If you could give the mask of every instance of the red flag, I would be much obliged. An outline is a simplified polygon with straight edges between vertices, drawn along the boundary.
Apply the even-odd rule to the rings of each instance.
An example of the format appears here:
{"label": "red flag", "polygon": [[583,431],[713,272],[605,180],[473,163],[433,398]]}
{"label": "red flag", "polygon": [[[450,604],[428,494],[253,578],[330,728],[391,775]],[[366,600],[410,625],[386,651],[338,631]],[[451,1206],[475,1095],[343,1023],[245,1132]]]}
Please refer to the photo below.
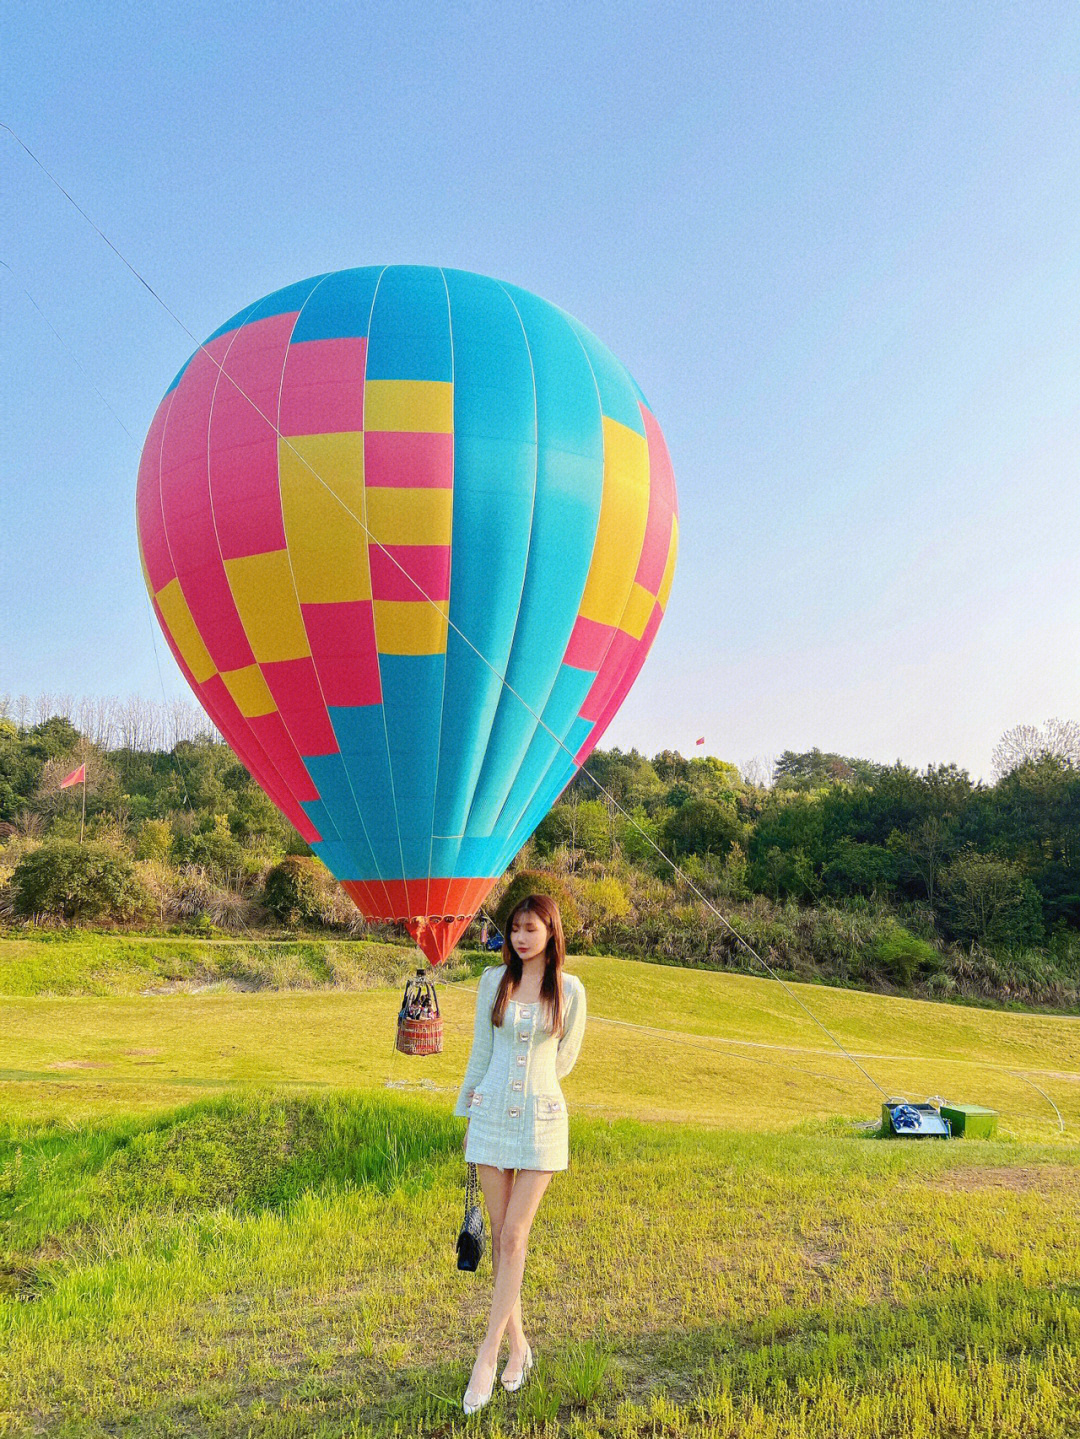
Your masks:
{"label": "red flag", "polygon": [[696,740],[696,745],[704,745],[705,741],[704,737],[701,737]]}
{"label": "red flag", "polygon": [[59,788],[63,789],[79,783],[85,783],[85,762],[75,770],[66,776],[60,783]]}

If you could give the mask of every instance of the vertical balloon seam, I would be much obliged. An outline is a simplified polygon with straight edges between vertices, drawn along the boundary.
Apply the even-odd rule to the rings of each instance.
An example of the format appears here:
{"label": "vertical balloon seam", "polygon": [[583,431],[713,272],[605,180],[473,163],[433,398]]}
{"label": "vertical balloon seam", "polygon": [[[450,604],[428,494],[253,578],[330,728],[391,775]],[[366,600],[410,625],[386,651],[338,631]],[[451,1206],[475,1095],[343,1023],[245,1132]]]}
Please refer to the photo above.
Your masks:
{"label": "vertical balloon seam", "polygon": [[[567,749],[566,741],[577,717],[573,716],[570,721],[570,728],[561,735],[556,735],[556,749],[521,808],[508,837],[513,837],[521,821],[547,783],[561,750]],[[601,478],[606,462],[607,440],[603,425],[603,403],[597,378],[590,356],[574,326],[568,325],[570,332],[580,349],[592,379],[596,395],[601,449]],[[588,582],[600,529],[600,507],[597,509],[597,524],[589,563],[585,568],[580,595],[577,604],[577,613],[579,613]],[[560,665],[545,704],[534,711],[534,739],[541,726],[543,713],[556,687]],[[496,830],[501,823],[513,789],[508,793],[494,825]],[[505,844],[495,868],[497,872],[506,867]],[[570,317],[560,309],[559,314],[567,321]]]}
{"label": "vertical balloon seam", "polygon": [[[208,701],[207,697],[200,692],[201,687],[196,692],[211,718],[225,738],[233,747],[242,763],[255,778],[255,772],[245,759],[242,750],[262,757],[265,761],[265,773],[276,777],[276,785],[283,797],[292,798],[288,785],[256,734],[245,724],[243,715],[238,711],[240,726],[234,725],[224,718],[226,711]],[[162,532],[169,555],[172,569],[182,596],[184,595],[185,586],[176,562],[162,495],[162,466],[165,449],[165,442],[174,401],[179,389],[179,381],[189,366],[185,365],[175,386],[168,394],[172,396],[163,426],[157,474],[157,500],[161,515]],[[172,646],[175,642],[167,625],[163,624],[163,629]],[[197,625],[194,627],[209,655],[209,648]],[[230,739],[230,731],[241,736],[242,745]],[[220,672],[217,662],[213,660],[216,674]],[[209,422],[207,428],[207,444],[209,448]],[[209,473],[207,483],[209,492]],[[253,306],[245,313],[250,313]],[[195,351],[197,356],[202,351]],[[215,708],[219,713],[214,714]],[[155,596],[154,603],[157,608]],[[188,365],[192,362],[189,358]]]}
{"label": "vertical balloon seam", "polygon": [[[634,579],[640,559],[641,551],[639,551],[634,567],[630,572],[630,581],[618,623],[614,626],[605,646],[598,665],[596,673],[598,682],[608,657],[615,643],[617,635],[622,632],[621,626],[630,608],[630,601],[633,595]],[[611,356],[625,380],[629,382],[632,393],[637,388],[626,369],[616,357]],[[652,478],[646,439],[646,459],[648,463],[649,487],[651,491]],[[579,330],[580,324],[571,317],[571,324],[575,332]],[[625,670],[625,663],[618,671],[620,677]],[[642,540],[643,549],[645,535],[643,529]],[[647,516],[647,505],[646,507],[646,518]]]}
{"label": "vertical balloon seam", "polygon": [[[361,516],[359,520],[363,531],[370,573],[370,547],[374,539],[368,522],[366,430],[367,388],[367,369],[371,348],[371,336],[378,293],[385,275],[391,267],[382,266],[372,296],[367,325],[368,342],[365,351],[361,430],[364,437],[364,480],[361,492]],[[386,722],[385,699],[374,602],[372,608],[372,632],[375,640],[374,657],[379,687],[379,707],[382,725],[391,798],[394,808],[394,823],[398,844],[398,855],[401,869],[403,893],[407,894],[404,858],[400,840],[400,821],[393,779],[390,741]],[[390,891],[387,886],[389,918],[396,919],[401,918],[393,912],[398,906],[394,904]]]}
{"label": "vertical balloon seam", "polygon": [[[167,401],[158,447],[155,483],[148,483],[147,488],[137,493],[137,513],[139,520],[139,548],[144,577],[153,611],[166,639],[169,649],[185,677],[206,709],[212,721],[226,738],[229,727],[215,711],[216,707],[200,694],[201,687],[176,641],[160,607],[146,560],[142,534],[142,516],[156,499],[158,511],[161,517],[161,531],[170,560],[170,566],[183,598],[183,588],[177,572],[165,525],[161,494],[161,466],[166,432],[175,390],[171,387],[158,406],[158,414]],[[253,773],[234,743],[238,758],[249,773]]]}
{"label": "vertical balloon seam", "polygon": [[[278,379],[276,406],[271,424],[275,434],[275,455],[274,462],[277,500],[282,517],[282,530],[284,538],[286,561],[297,609],[306,639],[307,639],[307,629],[305,624],[288,543],[288,532],[284,522],[284,514],[281,501],[280,452],[281,398],[290,345],[301,313],[315,292],[328,276],[324,275],[317,279],[297,312],[288,340],[283,347],[280,372]],[[323,804],[321,813],[336,837],[336,842],[347,848],[336,821]],[[312,670],[325,706],[325,699],[314,658],[312,654]],[[292,739],[292,733],[283,713],[281,717],[283,726]],[[312,776],[313,786],[321,798],[321,793]],[[294,740],[302,761],[305,758]],[[213,500],[213,491],[211,486],[211,496]],[[310,652],[310,640],[308,640],[308,647]]]}
{"label": "vertical balloon seam", "polygon": [[[217,395],[228,361],[228,357],[251,316],[258,310],[265,301],[258,301],[246,311],[233,333],[222,359],[215,364],[214,385],[206,421],[206,481],[208,506],[221,570],[235,607],[235,597],[224,559],[217,528],[212,483],[212,461],[211,439],[213,415]],[[281,779],[283,791],[297,808],[304,812],[283,773]],[[254,650],[237,609],[237,618],[255,663]],[[237,707],[248,733],[257,738],[248,718]],[[237,390],[257,408],[238,384],[229,377]],[[269,752],[264,749],[272,768],[279,773],[276,764],[270,759]]]}
{"label": "vertical balloon seam", "polygon": [[[353,516],[361,526],[366,561],[370,577],[370,555],[371,533],[367,523],[367,473],[366,440],[362,440],[363,482],[361,488],[361,517]],[[366,328],[367,336],[364,359],[364,374],[362,388],[362,403],[364,410],[361,420],[361,434],[365,435],[366,408],[367,362],[370,351],[370,333],[378,291],[388,266],[381,266],[372,295]],[[386,730],[381,671],[381,665],[375,628],[375,607],[372,603],[372,634],[375,639],[374,654],[379,686],[379,707],[382,715],[384,738],[387,754],[387,769],[390,774],[389,740]],[[388,916],[392,917],[395,908],[387,881],[382,879],[384,891],[386,895]],[[403,858],[400,853],[400,831],[397,821],[396,797],[394,797],[395,809],[395,825],[399,834],[399,856],[402,860],[402,871],[404,875]],[[377,871],[381,876],[381,869],[375,856],[375,845],[371,845]]]}
{"label": "vertical balloon seam", "polygon": [[[385,692],[382,679],[381,652],[379,648],[376,608],[373,602],[372,611],[372,621],[375,638],[375,661],[379,676],[380,706],[382,717],[391,797],[394,805],[394,816],[402,878],[403,907],[407,904],[409,892],[401,838],[400,814],[394,783],[392,753],[386,719]],[[368,521],[367,490],[367,477],[368,473],[366,447],[368,387],[367,371],[372,347],[371,341],[379,289],[386,274],[391,267],[385,266],[380,273],[372,298],[368,329],[368,344],[365,350],[362,429],[365,436],[365,468],[363,491],[363,526],[369,547],[372,537]],[[410,916],[394,916],[395,920]]]}
{"label": "vertical balloon seam", "polygon": [[[372,535],[368,524],[366,430],[367,367],[371,341],[371,330],[379,288],[389,267],[382,266],[372,294],[367,323],[367,344],[365,348],[362,399],[361,433],[365,438],[362,442],[362,450],[364,471],[361,489],[361,516],[353,516],[361,527],[370,576],[370,550]],[[374,656],[379,688],[379,707],[382,720],[388,774],[391,784],[391,795],[394,805],[395,829],[398,835],[398,850],[404,882],[404,862],[400,844],[400,833],[396,797],[393,788],[389,738],[387,731],[380,657],[375,622],[375,607],[372,603],[372,633],[375,641]],[[398,918],[394,914],[395,906],[388,884],[384,878],[383,882],[387,900],[388,918]]]}
{"label": "vertical balloon seam", "polygon": [[[499,697],[492,712],[486,743],[490,745],[503,693],[511,693],[507,679],[513,656],[532,548],[539,472],[539,438],[535,363],[527,331],[516,303],[503,285],[496,281],[496,285],[502,292],[513,310],[522,334],[529,362],[532,381],[534,453],[533,460],[533,486],[528,537],[525,549],[525,558],[519,595],[505,660],[499,680]],[[477,792],[485,767],[488,751],[485,747],[484,759],[477,771],[462,834],[467,835]]]}
{"label": "vertical balloon seam", "polygon": [[[213,486],[213,460],[212,437],[214,413],[218,395],[223,381],[227,381],[256,413],[275,432],[275,472],[277,468],[277,422],[264,413],[239,382],[227,373],[228,358],[246,328],[260,319],[256,312],[266,304],[265,300],[253,306],[235,332],[221,363],[217,368],[206,428],[207,460],[207,487],[211,522],[219,560],[240,626],[253,656],[254,663],[262,676],[262,664],[257,657],[238,605],[232,579],[227,568],[222,547]],[[316,795],[318,790],[275,698],[274,706],[284,734],[294,750],[302,771],[308,778]],[[282,776],[284,787],[297,809],[306,815],[302,802]],[[323,811],[336,835],[338,830],[331,817]],[[253,726],[248,725],[249,732],[255,733]],[[275,318],[267,314],[261,318]]]}
{"label": "vertical balloon seam", "polygon": [[[499,698],[492,713],[488,736],[488,746],[490,747],[498,719],[501,701],[504,693],[514,694],[507,680],[513,660],[530,562],[533,556],[533,544],[539,482],[539,422],[535,359],[527,329],[518,306],[506,286],[496,281],[497,287],[502,291],[513,310],[521,330],[529,362],[532,385],[533,419],[533,485],[528,537],[520,590],[512,630],[500,681]],[[484,776],[488,754],[486,749],[484,759],[477,773],[463,831],[467,834],[476,799],[477,791]],[[499,872],[488,857],[485,867],[491,872],[490,878],[493,884]]]}
{"label": "vertical balloon seam", "polygon": [[[507,864],[516,851],[528,836],[519,837],[518,830],[527,815],[530,808],[540,794],[545,783],[550,783],[551,775],[555,771],[558,749],[545,773],[543,780],[535,789],[532,797],[528,802],[513,830],[511,830],[501,857]],[[586,743],[589,747],[588,752],[571,768],[571,776],[584,763],[588,753],[594,748],[600,737],[613,717],[614,711],[610,715],[606,714],[607,701],[604,706],[586,739]],[[631,607],[630,602],[632,598],[637,566],[640,562],[640,552],[631,579],[631,584],[619,623],[614,629],[610,640],[596,672],[598,679],[612,647],[616,634],[622,632],[622,623]],[[612,695],[617,689],[619,684],[631,668],[639,649],[637,644],[619,666],[615,677],[611,682],[611,691]],[[629,374],[621,364],[616,361],[625,378],[630,379]],[[653,480],[651,462],[649,468],[650,491]],[[565,750],[569,749],[564,743],[560,742],[560,747]],[[644,553],[644,533],[641,552]],[[644,661],[642,656],[641,664],[637,665],[639,670]],[[567,761],[562,761],[564,768]],[[631,389],[637,389],[632,384]],[[602,724],[602,728],[597,727]]]}
{"label": "vertical balloon seam", "polygon": [[[454,794],[454,807],[460,814],[451,832],[438,833],[448,869],[461,862],[462,847],[468,855],[476,849],[466,832],[468,819],[490,740],[490,721],[497,705],[503,682],[499,674],[497,653],[485,654],[467,631],[472,625],[462,612],[462,606],[455,606],[456,617],[453,621],[455,648],[459,651],[462,663],[458,671],[448,670],[447,686],[450,691],[459,690],[461,677],[476,669],[472,656],[476,656],[484,670],[480,678],[485,688],[484,702],[473,709],[473,722],[469,725],[469,745],[463,749],[461,734],[457,738],[459,758],[467,754],[467,762],[459,765]],[[460,513],[459,533],[471,534],[474,541],[472,557],[473,568],[484,544],[477,545],[473,517],[468,511],[482,507],[483,486],[477,494],[475,483],[470,486],[469,475],[476,477],[476,455],[470,454],[471,463],[459,472],[460,484],[455,495],[455,513]],[[460,296],[469,321],[468,296],[474,302],[481,291],[490,299],[498,287],[489,278],[467,271],[451,270],[445,278],[448,290]],[[458,333],[463,342],[455,350],[455,364],[460,371],[459,359],[466,345],[474,350],[478,329],[508,322],[509,313],[502,305],[503,314],[498,322],[472,314],[470,323],[458,326]],[[467,863],[472,871],[471,878],[492,879],[488,864],[473,853]],[[455,413],[473,397],[472,381],[462,386],[460,380],[455,396]],[[484,720],[488,704],[485,691],[490,688],[489,673],[497,683],[491,699],[491,714]],[[459,553],[458,593],[460,594],[461,570],[466,558]],[[448,858],[451,844],[456,844],[453,863]],[[459,439],[467,432],[458,430],[455,439],[455,451]],[[508,651],[513,634],[507,634],[506,647]],[[493,609],[498,610],[497,593],[493,599]],[[500,552],[499,575],[503,571]],[[528,352],[522,347],[519,352],[523,356]],[[448,641],[448,661],[452,649]],[[445,828],[445,808],[441,828]],[[483,872],[477,876],[478,864]],[[494,543],[502,542],[499,535]],[[512,331],[518,337],[518,328]],[[475,366],[475,354],[471,362]]]}
{"label": "vertical balloon seam", "polygon": [[[279,502],[282,506],[286,556],[293,589],[304,630],[308,635],[307,624],[304,616],[289,543],[288,527],[284,523],[284,508],[281,497],[280,443],[282,437],[281,422],[281,406],[285,376],[290,350],[303,312],[321,285],[329,279],[330,275],[323,275],[317,281],[299,309],[283,354],[274,427],[277,440],[276,451]],[[372,864],[389,906],[389,897],[376,854],[370,841],[348,768],[342,761],[342,766],[364,838],[369,850]],[[312,668],[323,705],[327,712],[327,721],[332,731],[340,753],[340,741],[334,729],[318,664],[312,650]],[[306,461],[311,471],[312,482],[321,484],[331,498],[342,504],[335,490],[315,468]],[[356,863],[358,858],[353,850],[352,843],[344,839],[336,822],[323,804],[323,810],[338,835],[338,839]],[[362,881],[362,889],[371,896],[367,881]]]}
{"label": "vertical balloon seam", "polygon": [[[533,722],[529,743],[534,739],[540,726],[541,718],[555,688],[561,668],[561,663],[555,669],[552,681],[545,696],[534,706],[526,704],[523,698],[515,694],[507,682],[506,675],[509,671],[513,653],[512,646],[502,680],[506,691],[516,703],[522,704],[528,711]],[[497,282],[507,295],[517,314],[523,330],[533,369],[534,383],[534,411],[538,406],[535,379],[535,365],[532,361],[532,347],[528,337],[528,330],[521,317],[520,310],[513,296],[501,282]],[[600,423],[602,415],[602,407],[594,373],[589,358],[576,334],[571,329],[570,334],[580,349],[592,379],[597,398],[597,416]],[[492,827],[492,833],[498,830],[513,788],[513,778],[506,790],[502,804]],[[581,591],[577,599],[574,614],[580,609],[581,599],[584,593],[588,578],[588,573],[592,559],[584,568],[581,585]],[[599,427],[601,446],[601,473],[602,475],[604,437],[602,422]],[[539,430],[537,421],[537,472],[539,475]],[[599,527],[599,506],[597,516],[597,527]],[[522,754],[527,753],[527,744]],[[534,515],[535,513],[535,493],[534,495]],[[594,533],[594,548],[596,536]],[[522,596],[524,592],[524,578]]]}
{"label": "vertical balloon seam", "polygon": [[[667,518],[668,539],[665,566],[653,604],[654,611],[658,606],[660,611],[648,649],[642,654],[643,639],[653,619],[651,614],[642,635],[625,658],[621,667],[612,681],[595,724],[586,741],[588,749],[581,762],[593,751],[607,730],[644,664],[666,609],[667,594],[661,607],[660,596],[664,588],[664,579],[670,562],[673,576],[674,562],[678,547],[678,526],[674,503]],[[650,455],[650,479],[652,469]]]}
{"label": "vertical balloon seam", "polygon": [[[442,692],[439,709],[439,728],[435,751],[435,767],[431,800],[431,819],[425,899],[425,915],[431,914],[431,886],[434,849],[435,818],[438,796],[439,773],[445,711],[449,646],[448,641],[444,646],[442,677]],[[454,534],[452,512],[454,495],[457,483],[456,433],[451,448],[451,524],[449,554],[449,570],[446,599],[446,614],[448,620],[451,609],[454,579]],[[453,310],[444,269],[440,266],[438,270],[446,298],[450,355],[451,397],[456,393],[456,361],[454,346]],[[445,905],[449,908],[449,886],[447,888]]]}
{"label": "vertical balloon seam", "polygon": [[[641,646],[653,618],[652,612],[643,629],[642,634],[625,657],[621,666],[613,677],[596,722],[586,742],[591,753],[605,733],[644,664],[648,654],[648,650],[642,655]],[[674,557],[678,547],[678,529],[675,502],[675,493],[672,476],[671,507],[666,517],[667,543],[665,554],[665,564],[650,611],[661,608],[652,637],[657,633],[665,611],[668,595],[664,596],[663,606],[659,600],[664,588],[664,580],[669,560],[674,571]],[[653,455],[649,449],[650,509],[652,498],[652,487],[658,484],[658,476],[653,474]],[[655,418],[645,402],[641,401],[642,419],[646,410],[655,424]],[[646,521],[646,532],[643,538],[641,556],[645,556],[648,533]],[[622,619],[632,607],[633,589]],[[646,423],[646,439],[648,442],[648,427]],[[661,503],[665,501],[661,492]],[[639,569],[642,560],[639,556]],[[649,649],[652,643],[650,638]]]}

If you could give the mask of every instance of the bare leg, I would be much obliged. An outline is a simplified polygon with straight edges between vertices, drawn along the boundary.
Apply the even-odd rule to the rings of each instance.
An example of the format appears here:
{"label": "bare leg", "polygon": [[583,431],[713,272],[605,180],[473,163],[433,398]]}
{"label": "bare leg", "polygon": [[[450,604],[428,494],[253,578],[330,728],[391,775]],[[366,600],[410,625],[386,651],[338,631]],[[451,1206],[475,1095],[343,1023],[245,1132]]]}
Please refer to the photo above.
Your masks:
{"label": "bare leg", "polygon": [[[478,1171],[491,1226],[493,1279],[497,1279],[501,1248],[500,1241],[504,1217],[517,1175],[516,1171],[499,1169],[492,1166],[480,1165]],[[519,1369],[526,1350],[519,1295],[509,1319],[506,1330],[510,1344],[511,1369]]]}
{"label": "bare leg", "polygon": [[[480,1163],[476,1165],[478,1177],[483,1193],[491,1227],[493,1276],[497,1276],[498,1270],[500,1236],[505,1214],[516,1176],[516,1172]],[[466,1398],[472,1403],[488,1391],[498,1359],[498,1349],[490,1360],[486,1355],[475,1362],[466,1391]]]}
{"label": "bare leg", "polygon": [[[499,1256],[487,1331],[479,1349],[469,1386],[473,1396],[487,1391],[489,1379],[497,1363],[502,1336],[516,1310],[520,1313],[520,1291],[531,1226],[540,1201],[552,1176],[552,1171],[519,1170],[514,1181],[504,1213],[500,1233]],[[524,1344],[515,1357],[518,1369],[524,1358]]]}

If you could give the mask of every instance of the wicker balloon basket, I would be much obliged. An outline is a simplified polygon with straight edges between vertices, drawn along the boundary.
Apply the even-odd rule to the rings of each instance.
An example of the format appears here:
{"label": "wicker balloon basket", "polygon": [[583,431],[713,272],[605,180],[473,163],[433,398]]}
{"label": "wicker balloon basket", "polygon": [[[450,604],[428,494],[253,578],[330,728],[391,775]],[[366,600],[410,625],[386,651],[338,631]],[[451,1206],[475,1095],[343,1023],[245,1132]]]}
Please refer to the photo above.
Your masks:
{"label": "wicker balloon basket", "polygon": [[443,1025],[434,982],[429,979],[423,969],[418,969],[416,975],[407,981],[398,1017],[396,1044],[397,1050],[411,1055],[426,1055],[440,1053],[443,1047]]}

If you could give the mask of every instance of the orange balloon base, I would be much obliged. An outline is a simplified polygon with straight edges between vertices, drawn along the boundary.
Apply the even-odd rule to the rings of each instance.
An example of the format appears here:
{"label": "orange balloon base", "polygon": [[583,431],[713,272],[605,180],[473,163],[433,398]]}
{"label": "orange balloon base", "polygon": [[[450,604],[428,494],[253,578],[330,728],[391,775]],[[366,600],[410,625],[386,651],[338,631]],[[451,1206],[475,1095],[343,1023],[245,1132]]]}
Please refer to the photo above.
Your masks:
{"label": "orange balloon base", "polygon": [[434,966],[442,963],[452,951],[458,939],[472,921],[472,915],[461,918],[449,919],[420,918],[406,921],[406,927],[418,945]]}
{"label": "orange balloon base", "polygon": [[404,924],[421,949],[433,965],[443,963],[473,918],[495,881],[494,877],[480,878],[437,878],[402,881],[343,881],[342,886],[367,918]]}

